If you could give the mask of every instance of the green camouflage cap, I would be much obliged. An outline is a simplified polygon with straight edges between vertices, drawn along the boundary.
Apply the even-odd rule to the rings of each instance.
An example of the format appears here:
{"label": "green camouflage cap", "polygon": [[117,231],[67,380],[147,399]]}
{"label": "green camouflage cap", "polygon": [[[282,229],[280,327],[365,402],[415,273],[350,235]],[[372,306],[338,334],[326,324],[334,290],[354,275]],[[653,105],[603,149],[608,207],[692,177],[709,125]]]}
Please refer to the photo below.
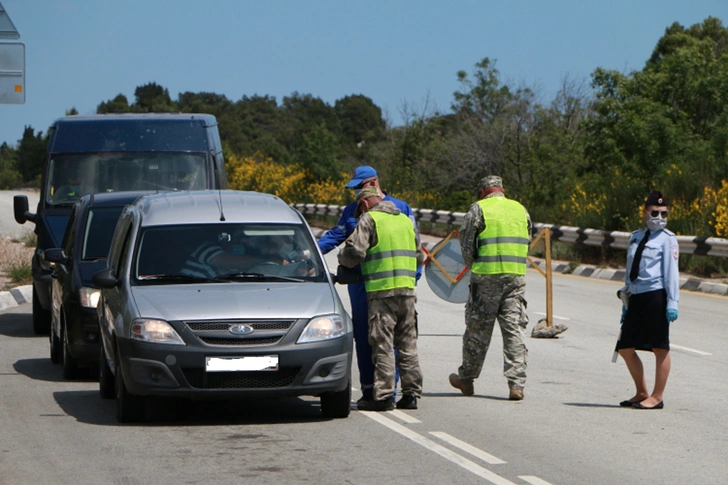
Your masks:
{"label": "green camouflage cap", "polygon": [[362,189],[359,193],[356,198],[356,202],[360,202],[365,199],[372,197],[383,197],[379,190],[376,186],[371,185]]}
{"label": "green camouflage cap", "polygon": [[480,188],[483,189],[490,187],[498,187],[503,188],[502,181],[501,177],[494,175],[490,175],[485,177],[480,180]]}

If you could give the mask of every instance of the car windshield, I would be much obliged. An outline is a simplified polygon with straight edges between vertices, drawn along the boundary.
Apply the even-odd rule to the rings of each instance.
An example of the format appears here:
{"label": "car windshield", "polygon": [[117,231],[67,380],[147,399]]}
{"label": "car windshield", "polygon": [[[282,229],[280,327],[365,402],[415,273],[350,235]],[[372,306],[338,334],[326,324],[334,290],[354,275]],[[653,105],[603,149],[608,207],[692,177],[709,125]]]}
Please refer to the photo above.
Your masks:
{"label": "car windshield", "polygon": [[83,236],[82,253],[82,260],[87,261],[107,257],[116,224],[123,209],[123,205],[116,207],[110,207],[96,208],[89,211]]}
{"label": "car windshield", "polygon": [[222,282],[241,283],[267,281],[286,281],[290,282],[325,281],[325,267],[316,248],[316,244],[305,226],[298,224],[251,224],[219,223],[145,227],[142,231],[135,261],[134,277],[137,284],[176,284],[210,282]]}
{"label": "car windshield", "polygon": [[48,167],[45,200],[48,205],[70,205],[85,195],[91,193],[143,190],[199,190],[207,187],[207,179],[205,157],[205,153],[192,153],[108,152],[66,155],[57,155],[50,160]]}

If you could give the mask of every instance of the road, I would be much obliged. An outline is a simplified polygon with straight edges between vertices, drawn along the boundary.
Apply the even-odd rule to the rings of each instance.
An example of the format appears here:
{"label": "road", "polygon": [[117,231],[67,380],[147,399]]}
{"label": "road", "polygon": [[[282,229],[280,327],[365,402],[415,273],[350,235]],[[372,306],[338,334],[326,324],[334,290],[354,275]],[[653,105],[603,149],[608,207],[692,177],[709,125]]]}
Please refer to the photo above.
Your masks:
{"label": "road", "polygon": [[[447,377],[459,364],[464,306],[439,301],[424,283],[418,287],[419,349],[424,376],[424,393],[419,410],[369,413],[355,411],[345,420],[323,420],[315,398],[243,403],[205,402],[156,402],[147,424],[118,425],[114,417],[114,401],[101,400],[94,380],[63,381],[60,367],[49,363],[47,338],[33,335],[29,303],[0,314],[0,485],[40,483],[71,484],[343,484],[408,483],[443,484],[580,484],[609,485],[617,483],[718,484],[726,483],[728,441],[724,413],[728,409],[727,358],[728,330],[725,320],[726,297],[682,292],[679,319],[673,325],[673,367],[661,412],[620,408],[617,403],[632,396],[631,380],[623,363],[610,361],[619,326],[620,304],[616,297],[617,283],[565,275],[554,275],[554,315],[570,328],[557,339],[528,339],[529,373],[524,402],[509,402],[502,372],[501,342],[498,329],[473,397],[464,397],[448,385]],[[545,278],[529,269],[527,295],[532,327],[545,313]],[[655,367],[652,355],[643,355],[647,369]]]}

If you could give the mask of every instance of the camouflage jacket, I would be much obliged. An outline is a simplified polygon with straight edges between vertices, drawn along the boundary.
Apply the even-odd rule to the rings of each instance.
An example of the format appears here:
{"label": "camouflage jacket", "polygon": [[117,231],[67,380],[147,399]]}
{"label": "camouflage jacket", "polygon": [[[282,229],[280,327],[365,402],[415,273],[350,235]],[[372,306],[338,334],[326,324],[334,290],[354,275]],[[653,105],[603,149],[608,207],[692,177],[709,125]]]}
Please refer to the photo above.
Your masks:
{"label": "camouflage jacket", "polygon": [[[477,257],[478,249],[478,235],[485,230],[486,226],[485,220],[480,206],[477,202],[472,204],[464,217],[464,221],[458,232],[461,246],[461,250],[463,261],[467,266],[471,266]],[[471,281],[476,283],[491,275],[483,275],[471,274]],[[532,222],[527,210],[526,210],[529,238],[530,242],[532,231]],[[504,197],[504,194],[497,192],[486,196],[486,198],[497,197]]]}
{"label": "camouflage jacket", "polygon": [[[364,261],[368,249],[376,245],[378,241],[375,224],[373,219],[368,213],[364,213],[359,219],[356,227],[352,233],[345,242],[342,250],[338,255],[338,260],[341,265],[352,268]],[[398,288],[396,289],[367,293],[367,298],[370,299],[402,295],[414,295],[416,290],[405,288]],[[386,201],[381,201],[370,208],[370,211],[376,211],[396,215],[401,212],[392,202]],[[417,265],[418,269],[423,264],[424,258],[424,253],[417,235],[417,231],[415,231],[415,238]]]}

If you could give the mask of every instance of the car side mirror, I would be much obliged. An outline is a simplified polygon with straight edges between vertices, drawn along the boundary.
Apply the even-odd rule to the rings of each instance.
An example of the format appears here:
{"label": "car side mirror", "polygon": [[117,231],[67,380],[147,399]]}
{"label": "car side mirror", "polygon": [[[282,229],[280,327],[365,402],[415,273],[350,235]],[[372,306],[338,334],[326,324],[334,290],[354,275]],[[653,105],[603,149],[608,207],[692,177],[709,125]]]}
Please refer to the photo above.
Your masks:
{"label": "car side mirror", "polygon": [[335,277],[335,282],[340,284],[345,285],[356,283],[361,280],[361,275],[357,268],[349,268],[342,265],[338,265],[337,270]]}
{"label": "car side mirror", "polygon": [[14,213],[14,217],[17,223],[23,224],[27,221],[36,222],[36,214],[30,213],[28,199],[26,195],[15,195],[13,201]]}
{"label": "car side mirror", "polygon": [[61,248],[51,248],[44,251],[42,256],[45,261],[53,263],[57,263],[65,265],[69,264],[68,263],[68,257],[66,256]]}
{"label": "car side mirror", "polygon": [[106,289],[116,287],[119,281],[116,276],[115,271],[111,268],[107,268],[95,273],[92,277],[92,282],[95,287],[101,289]]}

